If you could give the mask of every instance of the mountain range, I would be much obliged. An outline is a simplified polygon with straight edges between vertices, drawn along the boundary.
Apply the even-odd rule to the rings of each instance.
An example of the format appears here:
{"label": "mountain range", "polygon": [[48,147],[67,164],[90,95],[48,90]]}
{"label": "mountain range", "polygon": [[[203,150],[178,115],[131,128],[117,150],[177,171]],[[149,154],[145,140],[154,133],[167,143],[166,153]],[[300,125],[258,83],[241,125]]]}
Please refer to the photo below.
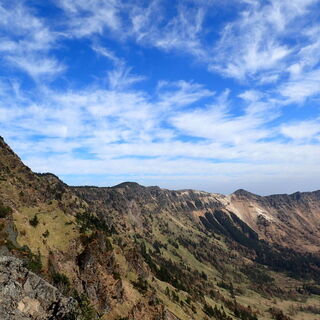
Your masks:
{"label": "mountain range", "polygon": [[314,320],[320,317],[320,191],[264,196],[256,195],[241,189],[229,195],[190,190],[169,190],[156,187],[145,187],[133,182],[125,182],[113,187],[69,186],[51,173],[40,174],[32,172],[1,138],[0,143],[0,318],[6,320],[42,319],[169,320],[239,319]]}

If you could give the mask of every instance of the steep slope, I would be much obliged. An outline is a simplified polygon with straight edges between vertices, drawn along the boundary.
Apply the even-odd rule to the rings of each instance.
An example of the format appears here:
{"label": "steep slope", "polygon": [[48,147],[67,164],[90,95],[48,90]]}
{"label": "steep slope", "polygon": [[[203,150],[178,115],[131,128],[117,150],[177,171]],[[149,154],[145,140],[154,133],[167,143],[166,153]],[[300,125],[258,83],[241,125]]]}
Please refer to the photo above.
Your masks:
{"label": "steep slope", "polygon": [[[267,266],[272,270],[300,277],[311,277],[315,279],[319,278],[320,257],[309,254],[301,253],[281,244],[274,239],[269,242],[261,240],[259,234],[259,228],[255,230],[239,218],[240,213],[236,211],[230,211],[230,197],[221,195],[189,190],[177,191],[164,190],[157,187],[143,187],[133,183],[125,183],[111,188],[79,187],[74,189],[77,195],[87,201],[91,207],[100,212],[102,217],[114,217],[121,228],[121,234],[134,237],[138,236],[151,246],[151,255],[145,257],[152,270],[155,263],[162,268],[177,268],[184,283],[183,287],[174,280],[173,286],[187,292],[200,292],[210,294],[210,290],[218,284],[226,284],[223,278],[227,275],[227,289],[229,281],[242,287],[243,277],[240,282],[235,279],[238,272],[258,284],[255,288],[259,293],[263,292],[272,295],[294,295],[301,290],[296,287],[284,290],[282,280],[280,286],[272,281],[271,277],[265,274],[266,269],[261,269],[261,265]],[[209,278],[221,279],[207,283],[207,288],[200,279],[200,290],[197,286],[196,277],[189,274],[175,265],[171,265],[168,259],[163,260],[163,256],[184,263],[189,262],[191,267],[197,266],[196,270],[192,270],[193,275],[196,271],[207,273],[209,264]],[[164,280],[155,270],[156,277],[169,282],[180,277],[168,271],[168,276]],[[195,259],[190,262],[184,251],[180,252],[180,246],[188,251]],[[275,227],[275,234],[279,231]]]}
{"label": "steep slope", "polygon": [[44,320],[48,319],[57,320],[70,317],[76,313],[76,301],[71,298],[66,298],[54,287],[47,282],[25,268],[19,260],[12,257],[0,257],[0,314],[2,320],[8,320],[17,319],[22,320],[33,319]]}
{"label": "steep slope", "polygon": [[265,197],[258,196],[242,190],[238,190],[229,197],[230,203],[225,207],[229,210],[233,212],[259,234],[260,238],[300,251],[315,252],[320,252],[320,238],[319,234],[320,230],[320,191],[302,193],[298,192],[291,195],[281,194],[283,195],[273,195]]}
{"label": "steep slope", "polygon": [[[109,188],[85,187],[69,187],[52,174],[36,174],[26,167],[5,143],[0,139],[0,255],[15,257],[23,261],[24,265],[52,284],[66,297],[72,297],[80,313],[60,319],[129,319],[133,320],[198,319],[290,319],[283,313],[290,313],[292,319],[313,319],[320,313],[319,258],[316,254],[317,236],[305,239],[299,238],[310,250],[308,254],[297,251],[295,239],[286,243],[278,236],[281,229],[289,237],[291,225],[277,218],[277,208],[286,209],[285,215],[296,224],[303,215],[307,219],[305,208],[313,208],[311,216],[316,222],[318,203],[317,196],[305,194],[302,201],[290,196],[281,196],[280,200],[252,195],[241,190],[230,196],[190,190],[173,191],[152,187],[144,187],[134,183],[125,183]],[[261,227],[257,213],[258,206],[268,218],[273,216],[277,223],[267,231]],[[292,228],[292,235],[298,239],[299,233]],[[20,300],[10,301],[17,309]],[[31,310],[26,305],[23,310]],[[310,226],[315,226],[310,219]]]}

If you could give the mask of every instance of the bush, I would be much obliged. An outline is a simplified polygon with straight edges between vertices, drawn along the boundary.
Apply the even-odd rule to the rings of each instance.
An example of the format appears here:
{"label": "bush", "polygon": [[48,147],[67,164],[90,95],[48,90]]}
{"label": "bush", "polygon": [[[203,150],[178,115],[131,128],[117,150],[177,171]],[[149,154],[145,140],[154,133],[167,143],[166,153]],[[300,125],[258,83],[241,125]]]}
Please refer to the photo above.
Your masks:
{"label": "bush", "polygon": [[23,261],[26,268],[37,274],[41,274],[43,265],[42,264],[40,252],[36,254],[32,253],[29,247],[25,245],[21,247],[9,240],[7,240],[6,245],[6,246],[10,252],[14,251]]}
{"label": "bush", "polygon": [[36,255],[29,252],[29,254],[27,264],[27,268],[37,274],[41,273],[43,265],[42,264],[40,253],[39,253]]}
{"label": "bush", "polygon": [[131,282],[136,289],[141,293],[145,293],[146,292],[148,288],[148,284],[146,280],[145,280],[141,278],[143,277],[139,276],[137,281],[136,282],[132,281]]}
{"label": "bush", "polygon": [[233,292],[233,285],[231,282],[230,284],[223,281],[221,281],[217,283],[217,287],[218,285],[219,287],[227,290],[231,292],[232,290]]}
{"label": "bush", "polygon": [[305,284],[303,287],[305,291],[311,294],[318,295],[320,295],[320,286],[318,285],[313,285]]}
{"label": "bush", "polygon": [[80,319],[83,320],[90,320],[97,319],[97,314],[91,304],[88,298],[85,294],[80,294],[76,291],[75,290],[73,296],[78,303],[80,311],[81,316]]}
{"label": "bush", "polygon": [[12,209],[9,207],[5,206],[2,204],[0,204],[0,218],[6,218],[8,215],[12,213]]}
{"label": "bush", "polygon": [[78,226],[79,224],[80,233],[84,234],[89,231],[92,231],[99,230],[105,233],[107,236],[111,236],[112,234],[116,233],[113,226],[111,228],[105,224],[102,220],[95,216],[91,214],[86,212],[87,213],[79,213],[76,215],[76,219]]}
{"label": "bush", "polygon": [[234,309],[234,315],[235,315],[237,319],[248,320],[257,320],[257,316],[253,313],[250,307],[246,308],[242,306],[238,305],[236,305]]}
{"label": "bush", "polygon": [[241,270],[251,281],[252,282],[259,285],[268,284],[274,282],[274,278],[273,278],[268,274],[266,270],[262,269],[259,269],[254,267],[246,266],[246,267],[241,269]]}
{"label": "bush", "polygon": [[270,308],[269,311],[272,316],[272,319],[279,320],[292,320],[291,318],[283,313],[283,311],[277,308]]}
{"label": "bush", "polygon": [[70,286],[70,282],[67,276],[61,273],[56,272],[52,275],[53,283],[56,285],[62,285],[68,287]]}
{"label": "bush", "polygon": [[61,273],[55,272],[52,274],[52,278],[53,284],[65,294],[68,294],[70,290],[70,281],[68,277]]}
{"label": "bush", "polygon": [[47,230],[42,234],[44,238],[47,238],[49,235],[50,234],[48,230]]}
{"label": "bush", "polygon": [[112,243],[111,243],[110,239],[106,238],[106,250],[108,251],[112,251],[113,249]]}
{"label": "bush", "polygon": [[121,278],[121,276],[119,272],[115,271],[112,273],[114,279],[116,280],[120,280]]}
{"label": "bush", "polygon": [[205,304],[203,308],[203,312],[207,314],[209,317],[214,318],[220,320],[232,320],[232,318],[227,315],[222,306],[221,309],[218,309],[216,305],[214,308],[213,308],[207,304]]}
{"label": "bush", "polygon": [[29,222],[31,226],[36,227],[39,223],[39,221],[37,215],[33,215],[35,216],[33,218],[29,220]]}

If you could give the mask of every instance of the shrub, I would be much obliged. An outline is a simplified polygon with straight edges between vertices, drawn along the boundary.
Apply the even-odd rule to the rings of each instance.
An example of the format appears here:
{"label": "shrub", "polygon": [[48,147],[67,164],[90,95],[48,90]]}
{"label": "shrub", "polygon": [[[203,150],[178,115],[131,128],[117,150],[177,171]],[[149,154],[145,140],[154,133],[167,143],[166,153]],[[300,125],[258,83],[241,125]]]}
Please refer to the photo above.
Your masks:
{"label": "shrub", "polygon": [[283,313],[283,311],[277,308],[270,308],[269,311],[272,316],[272,319],[279,320],[291,320],[291,318]]}
{"label": "shrub", "polygon": [[42,264],[40,252],[36,255],[30,252],[28,258],[27,264],[27,268],[34,272],[38,274],[41,273],[43,265]]}
{"label": "shrub", "polygon": [[246,266],[246,267],[241,269],[242,272],[247,275],[247,276],[251,281],[252,282],[259,285],[268,284],[274,282],[274,278],[273,278],[268,274],[266,270],[253,267]]}
{"label": "shrub", "polygon": [[220,320],[232,320],[232,318],[227,315],[222,306],[221,309],[218,309],[216,305],[214,308],[213,308],[207,304],[205,304],[203,308],[204,313],[206,313],[209,317],[214,318]]}
{"label": "shrub", "polygon": [[0,218],[6,218],[11,212],[12,214],[12,209],[10,207],[4,206],[4,205],[0,203]]}
{"label": "shrub", "polygon": [[85,294],[81,294],[81,295],[76,291],[74,291],[73,296],[78,303],[80,311],[81,316],[80,319],[83,320],[90,320],[97,319],[97,314],[91,304],[88,298]]}
{"label": "shrub", "polygon": [[143,277],[139,276],[137,281],[136,282],[132,281],[131,282],[136,289],[141,293],[145,293],[146,292],[148,288],[148,284],[146,280],[145,280],[141,278]]}
{"label": "shrub", "polygon": [[39,223],[39,221],[37,215],[33,215],[35,216],[33,218],[29,220],[29,222],[31,226],[36,227]]}
{"label": "shrub", "polygon": [[61,289],[63,289],[63,291],[68,291],[68,290],[70,287],[70,282],[69,278],[65,275],[61,273],[57,272],[54,272],[52,275],[53,284]]}
{"label": "shrub", "polygon": [[115,271],[112,273],[114,279],[116,280],[120,280],[121,278],[121,276],[119,272]]}
{"label": "shrub", "polygon": [[208,316],[212,317],[216,314],[215,313],[213,308],[207,304],[205,304],[203,308],[203,312],[207,314]]}
{"label": "shrub", "polygon": [[47,238],[49,235],[50,234],[48,230],[47,230],[42,234],[43,236],[43,237]]}
{"label": "shrub", "polygon": [[227,290],[231,292],[232,290],[233,292],[233,287],[232,283],[229,284],[223,281],[221,281],[217,283],[217,287],[218,285],[219,287]]}
{"label": "shrub", "polygon": [[320,295],[320,286],[318,285],[313,285],[305,284],[303,287],[305,291],[311,294],[318,295]]}
{"label": "shrub", "polygon": [[92,231],[99,230],[103,232],[108,236],[112,235],[112,234],[116,233],[116,232],[113,226],[111,228],[105,224],[106,223],[97,217],[91,214],[86,212],[87,213],[78,213],[76,216],[76,220],[79,226],[80,232],[80,233],[84,234],[89,231]]}
{"label": "shrub", "polygon": [[21,247],[9,240],[7,240],[6,245],[9,251],[14,251],[23,260],[24,264],[25,267],[35,273],[39,274],[43,271],[42,270],[43,265],[42,264],[40,252],[36,254],[32,253],[29,247],[25,245]]}

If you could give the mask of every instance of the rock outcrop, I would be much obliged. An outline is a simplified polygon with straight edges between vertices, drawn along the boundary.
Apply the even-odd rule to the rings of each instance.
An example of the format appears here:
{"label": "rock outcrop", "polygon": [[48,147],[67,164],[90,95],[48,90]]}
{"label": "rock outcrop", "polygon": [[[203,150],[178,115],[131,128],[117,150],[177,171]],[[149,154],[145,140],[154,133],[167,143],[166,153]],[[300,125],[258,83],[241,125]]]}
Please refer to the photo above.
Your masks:
{"label": "rock outcrop", "polygon": [[311,192],[295,193],[290,195],[284,194],[265,196],[261,196],[250,193],[244,190],[239,190],[229,196],[230,201],[226,208],[234,213],[243,221],[251,227],[258,234],[260,238],[273,243],[302,252],[312,252],[319,253],[320,241],[319,232],[320,234],[320,191]]}
{"label": "rock outcrop", "polygon": [[1,320],[25,320],[29,319],[46,320],[59,320],[76,319],[76,302],[72,298],[68,298],[64,296],[54,287],[46,281],[24,267],[22,262],[17,258],[6,256],[0,256],[0,316]]}

